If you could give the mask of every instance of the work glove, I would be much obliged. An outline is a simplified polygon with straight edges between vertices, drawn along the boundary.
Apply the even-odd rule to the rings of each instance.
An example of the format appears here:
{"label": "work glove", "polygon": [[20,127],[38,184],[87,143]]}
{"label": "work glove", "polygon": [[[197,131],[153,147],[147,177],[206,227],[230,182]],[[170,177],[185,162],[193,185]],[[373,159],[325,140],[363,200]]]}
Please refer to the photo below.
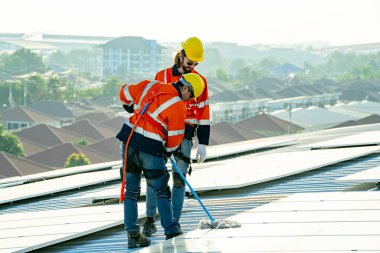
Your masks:
{"label": "work glove", "polygon": [[197,163],[202,163],[205,161],[207,154],[206,147],[207,146],[203,144],[199,144],[197,149],[196,156]]}

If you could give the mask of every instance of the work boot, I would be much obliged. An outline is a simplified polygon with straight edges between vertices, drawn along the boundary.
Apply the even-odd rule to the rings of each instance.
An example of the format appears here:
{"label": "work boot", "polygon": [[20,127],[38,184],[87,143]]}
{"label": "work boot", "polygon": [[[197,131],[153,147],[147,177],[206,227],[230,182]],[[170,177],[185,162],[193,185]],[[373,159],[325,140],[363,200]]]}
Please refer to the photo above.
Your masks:
{"label": "work boot", "polygon": [[135,231],[128,232],[128,248],[146,247],[150,245],[150,239],[147,238],[142,235],[139,230]]}
{"label": "work boot", "polygon": [[151,237],[157,230],[155,223],[155,221],[153,220],[146,220],[143,225],[143,227],[142,234],[147,237]]}
{"label": "work boot", "polygon": [[178,228],[179,232],[183,233],[181,227],[180,223],[178,221]]}
{"label": "work boot", "polygon": [[181,231],[179,231],[175,233],[165,234],[166,238],[166,240],[170,239],[177,236],[181,235],[184,233]]}

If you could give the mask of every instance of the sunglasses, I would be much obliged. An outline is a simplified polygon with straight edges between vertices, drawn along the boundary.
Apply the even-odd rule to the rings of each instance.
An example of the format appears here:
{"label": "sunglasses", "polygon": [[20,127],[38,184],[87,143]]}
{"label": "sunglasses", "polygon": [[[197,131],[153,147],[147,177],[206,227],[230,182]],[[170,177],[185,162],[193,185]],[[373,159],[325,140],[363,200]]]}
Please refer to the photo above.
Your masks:
{"label": "sunglasses", "polygon": [[186,64],[189,66],[193,66],[192,65],[196,66],[200,63],[196,62],[193,62],[189,60],[188,60]]}

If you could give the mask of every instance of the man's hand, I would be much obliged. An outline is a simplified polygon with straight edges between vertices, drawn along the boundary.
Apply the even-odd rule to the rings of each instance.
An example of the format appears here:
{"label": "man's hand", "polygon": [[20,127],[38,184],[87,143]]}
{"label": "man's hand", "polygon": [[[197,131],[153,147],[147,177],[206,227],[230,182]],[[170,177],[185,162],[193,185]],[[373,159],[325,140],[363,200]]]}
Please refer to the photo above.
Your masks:
{"label": "man's hand", "polygon": [[197,163],[203,163],[205,160],[207,156],[206,145],[202,144],[199,144],[196,154],[196,157]]}

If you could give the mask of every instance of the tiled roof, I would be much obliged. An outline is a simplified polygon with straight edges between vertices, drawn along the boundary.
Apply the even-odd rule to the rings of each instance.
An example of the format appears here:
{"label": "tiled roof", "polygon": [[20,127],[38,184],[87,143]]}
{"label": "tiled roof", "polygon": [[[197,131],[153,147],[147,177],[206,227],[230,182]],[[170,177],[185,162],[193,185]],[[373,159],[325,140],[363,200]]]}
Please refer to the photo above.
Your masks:
{"label": "tiled roof", "polygon": [[82,121],[73,122],[75,123],[63,127],[61,128],[69,131],[74,132],[85,137],[96,140],[100,140],[110,136],[111,135],[110,130],[107,130],[103,132],[102,131],[104,128],[102,130],[98,129],[101,127],[96,126],[88,120],[80,120]]}
{"label": "tiled roof", "polygon": [[117,116],[119,117],[113,117],[115,118],[108,119],[99,123],[99,125],[106,127],[114,131],[116,131],[120,130],[122,126],[125,121],[126,118],[121,116]]}
{"label": "tiled roof", "polygon": [[4,121],[12,121],[23,122],[42,123],[51,123],[59,121],[55,118],[51,117],[50,116],[26,107],[18,107],[16,108],[4,111],[1,112],[3,122]]}
{"label": "tiled roof", "polygon": [[[216,124],[211,127],[211,132],[215,131],[215,130],[225,134],[232,137],[233,138],[240,141],[254,139],[265,137],[263,135],[257,134],[250,130],[245,128],[239,127],[241,126],[231,124],[226,122],[222,122],[217,124]],[[219,141],[216,139],[217,142],[221,142]]]}
{"label": "tiled roof", "polygon": [[[76,133],[46,125],[47,124],[40,124],[32,127],[27,128],[15,133],[19,137],[33,142],[44,146],[51,147],[61,144],[65,142],[74,142],[82,139],[86,137]],[[94,139],[89,138],[85,138],[90,142],[94,142]]]}
{"label": "tiled roof", "polygon": [[110,137],[106,139],[104,139],[86,146],[87,147],[102,153],[105,154],[109,155],[113,157],[117,160],[120,159],[120,142],[114,137]]}
{"label": "tiled roof", "polygon": [[30,140],[18,137],[23,146],[25,156],[28,156],[45,150],[49,148],[49,147],[36,143]]}
{"label": "tiled roof", "polygon": [[32,155],[27,157],[27,159],[52,167],[57,168],[64,168],[65,163],[68,157],[73,153],[82,153],[88,157],[92,164],[95,163],[114,161],[115,159],[112,157],[94,150],[81,146],[70,143],[66,143],[59,145],[49,149]]}
{"label": "tiled roof", "polygon": [[97,111],[93,112],[90,112],[80,116],[76,117],[76,121],[87,120],[92,121],[90,122],[96,123],[104,121],[112,118],[115,117],[115,113],[110,111]]}
{"label": "tiled roof", "polygon": [[28,175],[36,173],[44,172],[52,170],[52,168],[26,159],[14,156],[10,154],[4,152],[0,152],[0,174],[4,177],[8,177]]}
{"label": "tiled roof", "polygon": [[30,105],[28,107],[33,109],[36,111],[38,111],[56,118],[65,118],[69,119],[74,118],[74,116],[72,112],[68,109],[64,103],[56,101],[40,101],[42,102],[37,102]]}
{"label": "tiled roof", "polygon": [[239,122],[234,125],[236,125],[267,136],[273,136],[283,134],[287,134],[289,130],[289,127],[291,127],[293,133],[303,130],[303,128],[299,126],[284,120],[275,117],[268,114],[260,114]]}

